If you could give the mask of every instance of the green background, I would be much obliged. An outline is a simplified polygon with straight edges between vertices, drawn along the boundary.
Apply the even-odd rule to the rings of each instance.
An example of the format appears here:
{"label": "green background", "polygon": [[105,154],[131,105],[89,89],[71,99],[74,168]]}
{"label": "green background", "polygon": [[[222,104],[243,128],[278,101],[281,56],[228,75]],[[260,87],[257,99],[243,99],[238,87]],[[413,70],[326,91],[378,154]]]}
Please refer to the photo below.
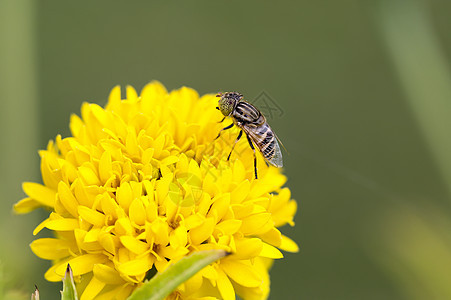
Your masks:
{"label": "green background", "polygon": [[251,102],[264,91],[277,112],[268,120],[288,150],[284,155],[284,171],[289,179],[287,183],[299,205],[295,227],[281,229],[301,246],[298,254],[287,253],[284,259],[276,262],[272,271],[271,299],[451,299],[451,216],[450,205],[451,183],[451,34],[451,1],[394,0],[248,1],[41,1],[0,0],[0,121],[1,139],[0,292],[7,298],[20,297],[18,290],[29,293],[38,285],[44,299],[57,299],[61,285],[44,282],[43,273],[51,264],[34,256],[28,246],[33,239],[32,230],[47,215],[42,209],[21,217],[11,213],[11,206],[23,196],[21,181],[40,181],[38,151],[58,134],[67,135],[70,114],[80,112],[81,102],[88,101],[104,105],[111,89],[116,85],[132,85],[139,91],[149,80],[159,80],[170,90],[186,85],[202,94],[233,90],[242,92]]}

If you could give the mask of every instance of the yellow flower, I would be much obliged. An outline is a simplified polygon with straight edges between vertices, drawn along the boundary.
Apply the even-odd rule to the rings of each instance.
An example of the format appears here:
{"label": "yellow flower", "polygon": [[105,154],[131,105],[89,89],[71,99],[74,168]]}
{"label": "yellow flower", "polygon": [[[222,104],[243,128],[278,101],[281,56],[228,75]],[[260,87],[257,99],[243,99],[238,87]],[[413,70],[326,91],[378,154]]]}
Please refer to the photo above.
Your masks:
{"label": "yellow flower", "polygon": [[54,232],[55,237],[36,239],[30,247],[37,256],[53,261],[53,266],[44,274],[48,281],[61,281],[68,263],[72,267],[81,299],[124,299],[151,274],[163,271],[168,265],[195,251],[210,249],[224,249],[234,254],[205,268],[171,294],[168,299],[195,299],[213,297],[235,300],[235,293],[245,299],[266,299],[269,293],[269,281],[268,270],[273,259],[283,258],[279,249],[294,252],[298,250],[296,243],[281,234],[277,228],[287,223],[291,225],[297,207],[288,188],[283,188],[286,178],[277,168],[265,166],[262,156],[258,153],[259,179],[253,179],[253,153],[245,139],[240,141],[229,162],[227,156],[238,133],[236,128],[214,140],[223,125],[217,122],[223,117],[216,109],[218,99],[213,95],[199,96],[195,90],[185,87],[168,93],[162,84],[153,82],[144,87],[140,97],[132,87],[126,87],[126,100],[121,100],[120,87],[112,89],[106,108],[86,103],[82,105],[81,118],[72,115],[70,125],[72,137],[56,136],[56,142],[50,141],[46,150],[40,152],[43,184],[26,182],[22,186],[28,197],[15,204],[16,213],[25,213],[42,206],[50,209],[50,216],[33,230],[35,235],[45,228]]}

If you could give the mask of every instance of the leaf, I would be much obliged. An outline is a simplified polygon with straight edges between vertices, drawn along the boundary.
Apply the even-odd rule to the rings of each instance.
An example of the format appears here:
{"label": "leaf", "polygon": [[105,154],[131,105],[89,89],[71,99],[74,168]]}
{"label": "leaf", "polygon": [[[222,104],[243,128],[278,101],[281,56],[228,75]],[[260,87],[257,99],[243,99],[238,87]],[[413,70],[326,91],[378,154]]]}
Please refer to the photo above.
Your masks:
{"label": "leaf", "polygon": [[174,264],[169,266],[165,271],[156,275],[150,280],[134,291],[134,293],[127,300],[162,300],[180,285],[206,266],[215,261],[229,254],[229,253],[223,250],[208,250],[206,251],[200,251],[183,258]]}
{"label": "leaf", "polygon": [[63,291],[61,292],[62,296],[61,300],[78,300],[78,298],[74,283],[72,270],[69,264],[68,263],[65,275],[63,279]]}
{"label": "leaf", "polygon": [[36,285],[35,286],[35,290],[31,295],[31,300],[40,300],[39,293],[39,291]]}

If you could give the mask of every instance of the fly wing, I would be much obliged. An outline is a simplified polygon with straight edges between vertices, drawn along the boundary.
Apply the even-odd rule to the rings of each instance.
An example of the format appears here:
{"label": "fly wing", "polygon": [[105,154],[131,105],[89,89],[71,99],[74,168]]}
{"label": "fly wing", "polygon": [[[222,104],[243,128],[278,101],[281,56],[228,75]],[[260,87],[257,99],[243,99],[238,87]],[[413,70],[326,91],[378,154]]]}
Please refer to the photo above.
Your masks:
{"label": "fly wing", "polygon": [[242,128],[252,141],[257,147],[262,154],[266,161],[270,164],[276,167],[282,167],[283,163],[282,154],[276,136],[268,124],[266,122],[259,126],[251,123],[247,124],[241,126]]}

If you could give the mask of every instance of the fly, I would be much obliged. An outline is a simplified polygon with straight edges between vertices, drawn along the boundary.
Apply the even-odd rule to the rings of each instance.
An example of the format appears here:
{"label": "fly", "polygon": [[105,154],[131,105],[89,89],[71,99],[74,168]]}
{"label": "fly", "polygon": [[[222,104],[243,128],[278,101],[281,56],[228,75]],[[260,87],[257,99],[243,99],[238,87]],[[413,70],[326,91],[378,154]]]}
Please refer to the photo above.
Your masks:
{"label": "fly", "polygon": [[215,97],[220,97],[216,109],[220,110],[224,117],[221,122],[225,120],[226,117],[231,117],[233,121],[232,125],[222,128],[216,139],[221,135],[222,131],[232,128],[235,125],[241,129],[229,154],[227,160],[229,160],[235,146],[242,136],[243,132],[245,133],[249,144],[254,153],[254,168],[255,178],[258,179],[255,149],[254,144],[262,154],[267,163],[276,167],[282,167],[283,165],[282,154],[279,145],[277,136],[275,134],[268,124],[264,116],[255,106],[244,100],[242,94],[235,92],[218,93]]}

